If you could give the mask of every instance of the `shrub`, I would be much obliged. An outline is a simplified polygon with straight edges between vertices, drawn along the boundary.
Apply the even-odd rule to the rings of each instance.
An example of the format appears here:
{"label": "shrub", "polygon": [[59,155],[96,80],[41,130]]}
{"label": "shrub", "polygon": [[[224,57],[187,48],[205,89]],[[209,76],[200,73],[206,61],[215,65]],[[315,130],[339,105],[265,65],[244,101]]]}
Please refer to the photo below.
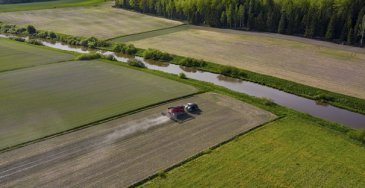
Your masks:
{"label": "shrub", "polygon": [[222,68],[220,72],[222,75],[238,78],[243,77],[247,77],[246,73],[245,73],[241,71],[237,68],[229,66],[226,66]]}
{"label": "shrub", "polygon": [[126,54],[131,55],[133,55],[137,53],[137,48],[135,48],[135,46],[131,44],[128,45],[124,44],[119,44],[115,46],[113,50],[114,52]]}
{"label": "shrub", "polygon": [[96,43],[97,47],[107,47],[111,46],[112,43],[107,41],[101,40],[102,41],[98,40]]}
{"label": "shrub", "polygon": [[141,68],[146,68],[145,64],[142,62],[138,60],[134,59],[130,59],[129,61],[128,59],[128,65]]}
{"label": "shrub", "polygon": [[128,45],[126,45],[123,49],[122,51],[124,54],[133,55],[137,53],[137,50],[134,45],[130,44]]}
{"label": "shrub", "polygon": [[148,49],[146,50],[145,50],[143,55],[145,59],[148,59],[164,61],[168,61],[172,60],[172,56],[170,54],[162,52],[158,50],[152,49]]}
{"label": "shrub", "polygon": [[34,39],[29,39],[27,42],[27,43],[35,45],[43,45],[41,41]]}
{"label": "shrub", "polygon": [[37,35],[37,37],[42,38],[47,38],[48,34],[48,32],[38,32]]}
{"label": "shrub", "polygon": [[203,67],[207,65],[207,63],[206,62],[202,60],[198,60],[190,58],[184,58],[180,60],[179,63],[180,65],[188,67]]}
{"label": "shrub", "polygon": [[85,46],[83,47],[95,48],[97,47],[98,39],[94,37],[90,37],[86,39],[80,41],[80,45]]}
{"label": "shrub", "polygon": [[29,26],[28,24],[27,29],[28,34],[32,35],[36,33],[37,31],[34,26],[30,25]]}
{"label": "shrub", "polygon": [[183,73],[179,73],[178,77],[179,75],[179,78],[183,79],[187,79],[187,76]]}
{"label": "shrub", "polygon": [[3,33],[7,33],[16,34],[16,32],[17,30],[15,25],[14,25],[4,24],[6,25],[1,25],[0,32]]}
{"label": "shrub", "polygon": [[315,100],[319,102],[326,103],[335,101],[335,98],[329,95],[324,94],[320,94],[320,95],[315,96]]}
{"label": "shrub", "polygon": [[20,42],[25,42],[25,39],[20,37],[11,37],[10,39]]}
{"label": "shrub", "polygon": [[111,44],[110,42],[98,40],[98,39],[94,37],[90,37],[86,39],[80,40],[82,39],[78,38],[74,37],[75,38],[68,39],[73,43],[77,43],[77,44],[82,46],[91,48],[104,47],[110,46]]}
{"label": "shrub", "polygon": [[48,36],[50,39],[54,39],[58,37],[57,36],[54,32],[49,32]]}
{"label": "shrub", "polygon": [[101,58],[101,55],[97,53],[89,53],[87,54],[83,54],[77,57],[76,60],[90,60],[97,59]]}
{"label": "shrub", "polygon": [[21,27],[17,29],[16,28],[16,33],[19,34],[21,34],[27,31],[27,29],[22,27]]}
{"label": "shrub", "polygon": [[113,49],[113,51],[118,53],[122,52],[122,51],[125,47],[127,45],[123,44],[117,44]]}

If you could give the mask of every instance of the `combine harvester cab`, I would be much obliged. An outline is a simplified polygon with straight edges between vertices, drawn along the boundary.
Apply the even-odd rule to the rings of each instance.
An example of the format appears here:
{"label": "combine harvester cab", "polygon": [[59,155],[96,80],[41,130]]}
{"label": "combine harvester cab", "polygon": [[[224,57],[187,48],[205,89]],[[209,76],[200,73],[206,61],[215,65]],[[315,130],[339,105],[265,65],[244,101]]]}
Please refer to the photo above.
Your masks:
{"label": "combine harvester cab", "polygon": [[190,113],[196,113],[200,112],[200,110],[197,104],[193,103],[187,103],[185,106],[185,111],[186,111]]}

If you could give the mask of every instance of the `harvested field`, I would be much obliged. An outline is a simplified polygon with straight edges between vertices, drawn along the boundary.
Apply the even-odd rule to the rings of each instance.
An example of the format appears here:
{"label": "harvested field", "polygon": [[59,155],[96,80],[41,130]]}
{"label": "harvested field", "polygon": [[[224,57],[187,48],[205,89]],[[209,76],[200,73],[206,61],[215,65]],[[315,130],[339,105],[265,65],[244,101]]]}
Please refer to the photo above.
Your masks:
{"label": "harvested field", "polygon": [[[59,186],[66,187],[86,187],[90,186],[101,187],[125,187],[135,183],[147,177],[182,161],[208,148],[231,138],[239,134],[275,118],[273,114],[228,97],[212,93],[207,93],[177,101],[151,109],[129,116],[75,132],[54,138],[4,153],[0,155],[0,187],[34,186],[51,187]],[[199,115],[193,115],[195,119],[178,124],[159,114],[168,107],[193,101],[198,103],[203,112]]]}
{"label": "harvested field", "polygon": [[0,38],[0,72],[16,69],[41,65],[63,61],[70,60],[74,58],[74,56],[70,54],[53,51],[37,46],[25,44],[26,43],[17,42],[7,39]]}
{"label": "harvested field", "polygon": [[211,28],[190,26],[192,28],[177,32],[144,39],[140,36],[143,40],[129,41],[138,47],[145,48],[154,48],[163,50],[170,53],[207,60],[215,63],[235,66],[248,70],[289,80],[339,93],[357,97],[365,99],[365,49],[343,46],[326,42],[317,41],[295,37],[273,34],[255,33]]}
{"label": "harvested field", "polygon": [[197,91],[194,87],[186,85],[156,76],[131,69],[105,63],[94,61],[66,62],[0,73],[0,149],[36,139],[80,126],[86,124],[153,104],[191,94]]}
{"label": "harvested field", "polygon": [[6,13],[0,13],[0,21],[20,25],[33,25],[38,28],[44,30],[48,30],[60,33],[78,36],[93,36],[104,39],[131,34],[175,26],[182,24],[181,22],[174,21],[162,18],[159,18],[120,9],[112,8],[113,3],[106,3],[101,5],[90,7],[78,7],[54,9],[51,9],[28,11],[10,12]]}

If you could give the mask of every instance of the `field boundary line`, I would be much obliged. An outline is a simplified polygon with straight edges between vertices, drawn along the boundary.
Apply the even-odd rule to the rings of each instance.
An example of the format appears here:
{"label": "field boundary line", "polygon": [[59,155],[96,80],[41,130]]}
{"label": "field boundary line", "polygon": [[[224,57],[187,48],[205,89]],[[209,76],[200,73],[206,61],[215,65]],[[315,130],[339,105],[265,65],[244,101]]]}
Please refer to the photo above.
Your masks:
{"label": "field boundary line", "polygon": [[25,67],[21,67],[12,69],[4,70],[0,71],[0,74],[8,72],[20,70],[24,69],[28,69],[38,67],[50,65],[61,63],[64,63],[76,61],[72,59],[70,60],[65,60],[53,62],[44,64],[34,65],[29,66]]}
{"label": "field boundary line", "polygon": [[[166,30],[171,29],[173,29],[179,27],[186,26],[189,24],[182,23],[182,24],[174,26],[163,28],[147,31],[142,32],[138,33],[134,33],[125,35],[118,36],[107,39],[104,41],[109,41],[120,38],[132,36],[144,34],[154,32]],[[152,37],[147,37],[150,38]]]}
{"label": "field boundary line", "polygon": [[[286,115],[282,115],[284,116],[278,116],[272,120],[268,121],[264,123],[242,132],[224,141],[206,149],[172,166],[166,169],[161,172],[156,173],[128,187],[130,188],[134,188],[147,182],[156,178],[161,174],[159,173],[166,173],[185,164],[198,158],[202,156],[210,153],[214,150],[239,138],[240,137],[250,133],[256,130],[276,121],[278,121],[286,117]],[[241,101],[239,102],[246,103],[242,101]]]}
{"label": "field boundary line", "polygon": [[50,139],[60,136],[64,135],[81,130],[104,123],[121,118],[134,114],[147,110],[166,104],[183,99],[190,98],[196,95],[203,94],[201,93],[206,93],[206,91],[198,91],[196,92],[191,94],[176,98],[167,100],[160,102],[152,104],[130,111],[111,116],[106,118],[102,119],[92,122],[70,129],[60,132],[49,135],[29,141],[25,142],[15,145],[0,149],[0,154],[13,150],[17,149],[33,144]]}

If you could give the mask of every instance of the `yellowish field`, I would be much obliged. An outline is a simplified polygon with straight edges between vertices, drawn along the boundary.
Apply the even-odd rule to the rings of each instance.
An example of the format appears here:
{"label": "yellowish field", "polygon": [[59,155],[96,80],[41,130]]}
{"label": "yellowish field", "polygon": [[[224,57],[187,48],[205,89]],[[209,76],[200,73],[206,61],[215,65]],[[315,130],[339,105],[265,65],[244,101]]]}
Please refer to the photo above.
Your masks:
{"label": "yellowish field", "polygon": [[93,36],[104,39],[108,38],[153,30],[179,25],[181,24],[180,22],[154,17],[133,12],[120,9],[112,8],[113,2],[109,2],[98,6],[88,7],[78,7],[40,10],[24,11],[1,13],[0,16],[0,21],[20,25],[26,25],[31,24],[42,30],[48,30],[60,33],[78,36]]}
{"label": "yellowish field", "polygon": [[192,26],[191,28],[186,30],[130,42],[141,48],[156,48],[166,51],[170,53],[202,59],[221,64],[230,65],[260,73],[270,75],[316,87],[365,99],[365,49],[356,48],[295,37],[272,34],[254,33]]}

